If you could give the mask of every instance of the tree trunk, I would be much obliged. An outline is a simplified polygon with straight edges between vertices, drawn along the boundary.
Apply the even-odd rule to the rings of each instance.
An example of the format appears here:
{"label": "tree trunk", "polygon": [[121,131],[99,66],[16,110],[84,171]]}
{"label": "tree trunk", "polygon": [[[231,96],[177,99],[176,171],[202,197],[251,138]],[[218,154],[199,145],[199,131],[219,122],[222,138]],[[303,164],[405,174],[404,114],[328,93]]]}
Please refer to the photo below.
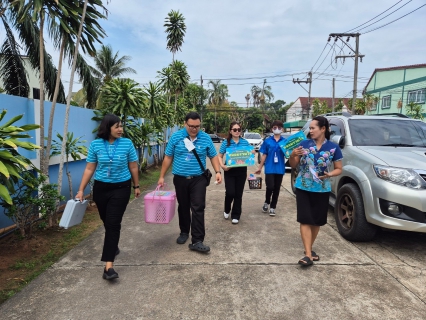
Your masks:
{"label": "tree trunk", "polygon": [[[46,149],[45,155],[46,154],[44,166],[49,167],[49,162],[51,146],[52,136],[53,125],[54,115],[57,99],[59,91],[61,72],[62,68],[62,64],[64,53],[65,41],[65,37],[63,37],[61,43],[60,52],[59,56],[58,69],[56,81],[54,94],[51,108],[50,113],[48,129],[48,135]],[[46,175],[47,178],[46,183],[49,183],[49,177],[50,176]]]}
{"label": "tree trunk", "polygon": [[74,75],[77,61],[78,49],[80,43],[81,35],[85,18],[88,0],[85,0],[80,24],[75,46],[75,50],[73,60],[71,74],[70,79],[70,83],[68,92],[66,110],[64,128],[63,138],[60,159],[58,179],[58,192],[61,193],[62,185],[63,168],[64,164],[64,158],[67,139],[68,127],[70,107],[70,103],[73,84]]}
{"label": "tree trunk", "polygon": [[39,161],[40,159],[40,170],[44,175],[48,176],[49,166],[45,167],[45,160],[46,154],[44,148],[45,133],[44,118],[44,97],[45,99],[44,90],[44,40],[43,36],[44,22],[44,15],[45,14],[41,13],[40,20],[40,31],[39,35],[40,55],[40,89],[39,87],[40,93],[40,147],[41,145]]}

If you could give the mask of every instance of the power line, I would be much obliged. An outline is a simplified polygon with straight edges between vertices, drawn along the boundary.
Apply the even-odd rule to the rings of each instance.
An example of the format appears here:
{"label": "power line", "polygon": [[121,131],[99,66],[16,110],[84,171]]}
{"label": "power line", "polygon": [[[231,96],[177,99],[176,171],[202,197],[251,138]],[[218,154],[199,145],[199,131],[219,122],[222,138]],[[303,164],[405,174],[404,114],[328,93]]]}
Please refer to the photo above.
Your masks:
{"label": "power line", "polygon": [[425,6],[426,6],[426,4],[423,5],[408,13],[386,24],[371,30],[365,32],[362,34],[366,34],[373,31],[377,30],[390,24],[397,21],[410,14],[416,11]]}
{"label": "power line", "polygon": [[381,13],[364,23],[360,25],[345,32],[346,33],[348,33],[362,26],[378,17],[383,14],[402,1],[403,0],[401,0],[399,1]]}
{"label": "power line", "polygon": [[364,27],[357,30],[357,32],[358,32],[374,24],[375,24],[384,19],[390,15],[401,9],[403,7],[412,1],[413,0],[409,0],[409,1],[397,9],[393,11],[387,15],[380,19]]}
{"label": "power line", "polygon": [[321,53],[314,64],[311,68],[311,72],[321,57],[323,53],[324,52],[326,47],[327,47],[328,43],[327,41]]}

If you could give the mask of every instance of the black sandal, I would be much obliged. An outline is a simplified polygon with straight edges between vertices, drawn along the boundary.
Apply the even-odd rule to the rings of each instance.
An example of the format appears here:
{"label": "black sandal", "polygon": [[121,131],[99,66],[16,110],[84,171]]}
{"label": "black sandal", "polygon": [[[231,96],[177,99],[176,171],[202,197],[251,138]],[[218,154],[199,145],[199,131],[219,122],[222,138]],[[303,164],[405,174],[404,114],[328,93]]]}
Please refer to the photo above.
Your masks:
{"label": "black sandal", "polygon": [[189,249],[205,253],[210,251],[210,247],[207,246],[202,243],[204,242],[196,242],[198,243],[190,244],[188,245]]}
{"label": "black sandal", "polygon": [[305,257],[299,260],[298,263],[299,264],[303,266],[308,266],[313,265],[313,262],[309,257],[305,256]]}
{"label": "black sandal", "polygon": [[[315,262],[320,260],[319,254],[318,256],[315,252],[315,251],[312,250],[311,253],[312,257],[312,261],[316,261]],[[305,254],[307,253],[305,252],[304,252]]]}

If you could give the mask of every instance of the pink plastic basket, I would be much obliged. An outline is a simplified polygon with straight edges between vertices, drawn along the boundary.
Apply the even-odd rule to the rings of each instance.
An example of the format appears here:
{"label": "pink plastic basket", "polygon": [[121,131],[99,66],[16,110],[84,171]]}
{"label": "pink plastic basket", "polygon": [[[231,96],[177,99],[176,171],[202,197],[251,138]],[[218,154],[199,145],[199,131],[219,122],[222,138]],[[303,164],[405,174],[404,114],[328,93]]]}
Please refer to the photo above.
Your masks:
{"label": "pink plastic basket", "polygon": [[176,201],[176,193],[173,191],[160,191],[159,185],[155,190],[145,195],[144,199],[145,215],[145,223],[164,224],[168,224],[173,218],[175,213]]}

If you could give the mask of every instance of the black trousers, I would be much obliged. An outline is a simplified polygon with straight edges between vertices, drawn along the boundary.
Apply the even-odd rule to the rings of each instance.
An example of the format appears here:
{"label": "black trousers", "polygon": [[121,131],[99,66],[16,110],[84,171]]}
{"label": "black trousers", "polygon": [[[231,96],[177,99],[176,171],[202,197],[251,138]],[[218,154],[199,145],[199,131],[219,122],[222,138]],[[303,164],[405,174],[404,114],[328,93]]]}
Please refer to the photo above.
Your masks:
{"label": "black trousers", "polygon": [[121,226],[121,222],[128,203],[130,198],[131,190],[131,179],[124,182],[114,183],[107,183],[95,180],[93,191],[93,199],[97,206],[101,220],[103,221],[105,232],[104,243],[101,261],[108,262],[114,262],[116,250],[117,250],[120,237]]}
{"label": "black trousers", "polygon": [[[247,167],[237,167],[224,172],[225,188],[225,197],[224,210],[227,214],[231,212],[231,219],[240,219],[241,214],[242,210],[242,200],[243,192],[245,184],[247,177]],[[232,206],[232,212],[231,209],[231,204]]]}
{"label": "black trousers", "polygon": [[[207,179],[203,176],[200,176],[190,179],[174,175],[173,182],[175,187],[178,204],[178,208],[179,224],[181,233],[189,234],[191,231],[192,243],[203,242],[205,237],[205,226],[204,215],[206,196]],[[192,212],[192,218],[191,215],[191,210]]]}
{"label": "black trousers", "polygon": [[[277,203],[284,174],[265,174],[266,192],[266,194],[265,203],[270,204],[270,208],[276,208]],[[271,201],[271,197],[272,195],[272,199]]]}

